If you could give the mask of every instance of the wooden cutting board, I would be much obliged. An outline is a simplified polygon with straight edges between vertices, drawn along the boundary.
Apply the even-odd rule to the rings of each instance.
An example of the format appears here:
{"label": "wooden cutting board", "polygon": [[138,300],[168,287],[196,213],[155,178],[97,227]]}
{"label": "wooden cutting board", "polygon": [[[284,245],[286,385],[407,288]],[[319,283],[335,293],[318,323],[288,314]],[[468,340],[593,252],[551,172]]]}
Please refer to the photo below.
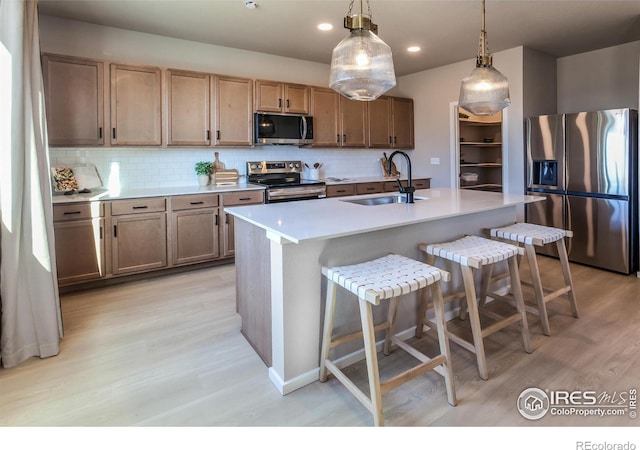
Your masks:
{"label": "wooden cutting board", "polygon": [[219,152],[215,152],[215,159],[213,163],[213,171],[217,171],[224,170],[225,168],[225,164],[220,161],[219,158]]}
{"label": "wooden cutting board", "polygon": [[384,178],[395,178],[393,179],[400,177],[400,173],[397,169],[395,165],[396,164],[392,162],[391,167],[391,172],[387,172],[388,166],[388,159],[385,151],[383,154],[383,158],[380,159],[381,166]]}

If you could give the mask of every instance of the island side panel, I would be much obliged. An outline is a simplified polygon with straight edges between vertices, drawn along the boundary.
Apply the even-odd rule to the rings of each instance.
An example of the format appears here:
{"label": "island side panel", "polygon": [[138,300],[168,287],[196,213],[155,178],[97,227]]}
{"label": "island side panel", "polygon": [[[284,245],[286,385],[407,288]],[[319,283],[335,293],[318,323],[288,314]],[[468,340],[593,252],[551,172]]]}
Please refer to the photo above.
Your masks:
{"label": "island side panel", "polygon": [[[481,235],[484,229],[513,223],[516,218],[516,206],[507,206],[483,212],[467,214],[388,229],[323,240],[313,240],[295,244],[271,235],[270,250],[270,285],[264,284],[265,277],[253,277],[253,269],[243,268],[236,272],[246,275],[238,277],[238,283],[264,283],[251,289],[260,300],[271,304],[272,360],[269,375],[273,383],[283,395],[318,380],[320,332],[323,321],[324,296],[326,291],[326,283],[321,274],[321,267],[358,263],[392,253],[396,253],[415,259],[424,260],[417,247],[420,243],[449,241],[467,234]],[[359,330],[359,318],[355,298],[340,288],[336,313],[336,334]],[[401,301],[396,331],[411,337],[415,326],[417,305],[415,295]],[[254,267],[263,265],[265,261],[258,261],[251,251],[239,251],[236,256],[236,265]],[[455,270],[452,282],[443,284],[444,292],[462,289],[460,275]],[[335,350],[336,357],[354,357],[349,354],[359,349],[358,343]],[[238,250],[249,241],[237,235]],[[377,317],[383,318],[387,305],[377,310]],[[265,231],[258,228],[255,234],[267,240]],[[267,300],[264,295],[265,291],[270,294]],[[238,303],[246,300],[239,298]]]}
{"label": "island side panel", "polygon": [[270,254],[270,242],[265,236],[265,230],[242,220],[235,220],[236,295],[236,309],[242,320],[241,332],[269,368],[272,363],[271,289]]}

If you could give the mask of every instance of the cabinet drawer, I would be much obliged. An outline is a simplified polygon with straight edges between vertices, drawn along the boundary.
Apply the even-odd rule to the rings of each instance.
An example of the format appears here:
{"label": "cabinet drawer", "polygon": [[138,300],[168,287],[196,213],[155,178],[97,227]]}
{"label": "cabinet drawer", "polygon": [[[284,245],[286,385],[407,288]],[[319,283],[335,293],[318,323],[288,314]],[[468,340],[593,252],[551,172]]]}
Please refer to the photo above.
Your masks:
{"label": "cabinet drawer", "polygon": [[327,185],[326,188],[327,197],[351,196],[356,194],[355,184],[347,184],[345,185]]}
{"label": "cabinet drawer", "polygon": [[217,194],[199,195],[187,195],[171,197],[171,206],[172,210],[176,210],[195,209],[204,208],[217,207],[219,203],[219,199]]}
{"label": "cabinet drawer", "polygon": [[264,193],[261,189],[260,191],[247,191],[224,193],[223,196],[223,202],[224,206],[228,206],[245,204],[249,204],[264,203]]}
{"label": "cabinet drawer", "polygon": [[387,181],[385,182],[384,183],[384,192],[397,192],[398,190],[398,185],[397,181]]}
{"label": "cabinet drawer", "polygon": [[384,182],[374,182],[372,183],[361,183],[356,185],[356,194],[358,195],[367,194],[382,193],[384,189]]}
{"label": "cabinet drawer", "polygon": [[88,203],[80,203],[57,205],[53,205],[53,221],[60,221],[84,219],[104,216],[104,207],[102,203],[96,202],[92,202]]}
{"label": "cabinet drawer", "polygon": [[430,178],[425,178],[427,179],[417,179],[413,181],[413,185],[414,185],[416,189],[429,189],[430,187]]}
{"label": "cabinet drawer", "polygon": [[161,212],[166,210],[166,197],[152,197],[150,198],[145,198],[130,200],[113,201],[111,205],[111,215],[122,215],[136,213],[140,213]]}

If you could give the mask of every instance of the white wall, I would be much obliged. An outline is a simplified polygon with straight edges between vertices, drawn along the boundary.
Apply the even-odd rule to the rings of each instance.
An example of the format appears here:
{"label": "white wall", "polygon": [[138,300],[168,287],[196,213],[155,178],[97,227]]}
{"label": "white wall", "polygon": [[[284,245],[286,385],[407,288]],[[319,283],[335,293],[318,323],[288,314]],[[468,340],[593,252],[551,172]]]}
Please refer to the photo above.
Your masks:
{"label": "white wall", "polygon": [[640,41],[557,59],[558,79],[558,113],[565,113],[629,107],[638,109],[639,95]]}

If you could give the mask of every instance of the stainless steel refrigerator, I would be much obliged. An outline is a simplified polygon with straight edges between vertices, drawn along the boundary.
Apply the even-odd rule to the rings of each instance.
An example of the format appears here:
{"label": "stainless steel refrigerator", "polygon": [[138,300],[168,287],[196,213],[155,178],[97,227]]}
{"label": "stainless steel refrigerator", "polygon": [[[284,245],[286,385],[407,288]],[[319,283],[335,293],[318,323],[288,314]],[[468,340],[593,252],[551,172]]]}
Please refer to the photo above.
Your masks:
{"label": "stainless steel refrigerator", "polygon": [[[526,119],[527,182],[527,194],[544,196],[547,201],[534,203],[527,206],[526,215],[527,222],[573,230],[573,238],[567,240],[567,248],[570,261],[627,274],[638,271],[638,112],[632,109],[611,110],[534,117]],[[555,255],[555,250],[549,246],[540,253]]]}

